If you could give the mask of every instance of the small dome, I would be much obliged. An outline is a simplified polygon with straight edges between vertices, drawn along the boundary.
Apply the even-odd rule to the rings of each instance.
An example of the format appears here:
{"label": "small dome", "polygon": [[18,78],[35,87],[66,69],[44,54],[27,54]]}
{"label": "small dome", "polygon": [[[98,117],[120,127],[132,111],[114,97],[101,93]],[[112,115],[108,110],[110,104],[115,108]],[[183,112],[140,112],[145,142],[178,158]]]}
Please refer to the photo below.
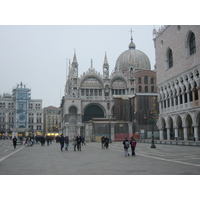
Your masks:
{"label": "small dome", "polygon": [[131,38],[131,43],[129,45],[129,50],[123,52],[118,58],[116,62],[115,68],[117,71],[120,70],[125,71],[129,71],[130,67],[134,68],[132,69],[150,70],[151,68],[150,61],[146,54],[139,50],[137,50],[135,49],[135,45]]}

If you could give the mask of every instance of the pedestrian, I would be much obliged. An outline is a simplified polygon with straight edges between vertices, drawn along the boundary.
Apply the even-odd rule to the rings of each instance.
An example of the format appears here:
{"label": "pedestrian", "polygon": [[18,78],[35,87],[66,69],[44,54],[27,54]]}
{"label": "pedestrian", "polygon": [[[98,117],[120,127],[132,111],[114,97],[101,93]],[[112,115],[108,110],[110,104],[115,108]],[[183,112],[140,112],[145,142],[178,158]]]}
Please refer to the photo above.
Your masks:
{"label": "pedestrian", "polygon": [[105,147],[108,148],[109,144],[109,139],[106,135],[105,140]]}
{"label": "pedestrian", "polygon": [[68,151],[68,148],[69,140],[67,135],[65,138],[65,146],[66,144],[65,150]]}
{"label": "pedestrian", "polygon": [[74,135],[73,141],[72,145],[74,146],[74,151],[76,151],[76,146],[77,144],[76,139],[76,135]]}
{"label": "pedestrian", "polygon": [[40,139],[41,145],[42,146],[46,145],[45,144],[45,139],[43,135],[42,135]]}
{"label": "pedestrian", "polygon": [[101,137],[102,149],[104,149],[105,145],[105,139],[104,135]]}
{"label": "pedestrian", "polygon": [[129,145],[129,141],[126,137],[125,140],[123,142],[124,148],[125,156],[130,156],[128,152]]}
{"label": "pedestrian", "polygon": [[80,151],[81,151],[81,136],[79,134],[76,138],[77,146],[77,150]]}
{"label": "pedestrian", "polygon": [[49,146],[50,138],[48,135],[46,136],[47,146]]}
{"label": "pedestrian", "polygon": [[130,144],[131,146],[132,156],[135,156],[135,151],[136,143],[137,143],[135,139],[133,138],[135,137],[131,137]]}
{"label": "pedestrian", "polygon": [[85,139],[84,136],[80,137],[82,138],[82,146],[83,144],[86,145],[85,143]]}
{"label": "pedestrian", "polygon": [[63,151],[62,148],[63,150],[65,140],[63,134],[61,134],[60,141],[60,147],[61,151]]}
{"label": "pedestrian", "polygon": [[13,139],[13,144],[15,150],[17,143],[17,139],[15,135]]}

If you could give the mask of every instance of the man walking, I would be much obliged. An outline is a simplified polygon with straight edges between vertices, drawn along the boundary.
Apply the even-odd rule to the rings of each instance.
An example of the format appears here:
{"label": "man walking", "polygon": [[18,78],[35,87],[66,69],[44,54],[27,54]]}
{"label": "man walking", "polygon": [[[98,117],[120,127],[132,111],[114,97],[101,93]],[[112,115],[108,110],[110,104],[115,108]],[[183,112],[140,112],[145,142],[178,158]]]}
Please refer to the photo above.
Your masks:
{"label": "man walking", "polygon": [[102,148],[103,150],[105,147],[105,139],[104,134],[101,138]]}
{"label": "man walking", "polygon": [[65,146],[66,144],[65,150],[68,151],[68,148],[69,140],[67,135],[65,138]]}
{"label": "man walking", "polygon": [[65,140],[63,135],[62,133],[60,139],[60,143],[61,149],[60,147],[61,151],[63,151],[62,148],[63,150]]}
{"label": "man walking", "polygon": [[79,134],[76,139],[77,145],[77,150],[80,151],[81,151],[81,136]]}
{"label": "man walking", "polygon": [[15,135],[13,139],[13,144],[15,150],[17,143],[17,139]]}
{"label": "man walking", "polygon": [[135,156],[135,153],[136,141],[134,138],[135,137],[131,137],[130,143],[132,152],[132,156]]}
{"label": "man walking", "polygon": [[125,140],[123,142],[124,148],[125,156],[129,156],[128,150],[129,146],[129,142],[127,138],[125,138]]}

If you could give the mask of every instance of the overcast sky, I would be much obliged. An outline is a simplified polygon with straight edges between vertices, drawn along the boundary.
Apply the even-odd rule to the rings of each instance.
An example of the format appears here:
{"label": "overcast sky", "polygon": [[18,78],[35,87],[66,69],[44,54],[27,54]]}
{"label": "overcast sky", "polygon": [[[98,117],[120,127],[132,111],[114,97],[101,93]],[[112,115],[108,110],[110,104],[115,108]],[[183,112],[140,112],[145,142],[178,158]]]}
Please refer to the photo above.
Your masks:
{"label": "overcast sky", "polygon": [[[142,51],[149,57],[152,69],[155,64],[155,52],[152,33],[154,25],[100,25],[89,25],[41,26],[20,26],[6,26],[2,25],[0,28],[0,85],[0,94],[7,93],[11,93],[13,88],[22,81],[28,88],[31,88],[31,99],[43,99],[43,107],[51,105],[58,107],[60,104],[60,100],[64,93],[64,87],[66,80],[66,72],[68,69],[69,58],[72,62],[74,51],[76,51],[77,58],[79,66],[79,77],[82,73],[87,71],[91,64],[91,58],[93,61],[93,67],[102,74],[102,69],[105,53],[106,52],[110,68],[110,74],[114,68],[116,60],[121,53],[127,50],[130,42],[131,35],[130,30],[133,29],[133,40],[137,49]],[[159,28],[161,26],[156,25],[155,28]]]}
{"label": "overcast sky", "polygon": [[[189,17],[183,18],[188,11],[188,5],[181,5],[181,10],[179,3],[176,5],[173,1],[173,8],[169,2],[163,7],[159,8],[160,2],[156,0],[135,2],[130,0],[118,1],[95,1],[90,0],[80,1],[81,0],[69,1],[58,0],[56,1],[38,0],[30,1],[20,0],[16,1],[13,0],[9,1],[1,1],[0,10],[0,94],[7,93],[12,93],[12,89],[22,81],[26,86],[31,89],[31,99],[43,99],[43,107],[51,105],[58,107],[60,104],[60,100],[64,93],[64,88],[66,81],[66,69],[70,58],[72,61],[75,50],[79,66],[79,76],[90,68],[91,58],[93,61],[93,67],[102,74],[102,69],[105,53],[106,51],[111,73],[114,68],[116,60],[121,53],[127,50],[130,42],[131,35],[130,30],[133,29],[133,40],[137,49],[142,51],[149,57],[152,70],[155,64],[155,52],[152,33],[155,24],[157,30],[161,24],[188,24],[192,22]],[[192,23],[197,19],[198,12],[192,11],[193,18]],[[55,26],[50,24],[60,24]],[[172,16],[179,16],[174,18]],[[184,19],[182,23],[179,22]],[[172,17],[171,21],[168,20]],[[181,11],[181,13],[176,12]]]}

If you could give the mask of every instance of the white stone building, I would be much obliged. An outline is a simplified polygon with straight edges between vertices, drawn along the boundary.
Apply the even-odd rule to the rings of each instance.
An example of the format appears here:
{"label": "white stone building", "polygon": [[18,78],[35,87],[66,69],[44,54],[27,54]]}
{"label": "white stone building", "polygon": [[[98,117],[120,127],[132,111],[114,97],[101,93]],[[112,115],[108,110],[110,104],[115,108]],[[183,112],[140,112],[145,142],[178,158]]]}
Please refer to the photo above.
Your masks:
{"label": "white stone building", "polygon": [[160,139],[165,139],[169,140],[176,139],[185,140],[200,139],[200,79],[199,75],[200,71],[200,26],[190,25],[175,25],[171,26],[163,26],[158,32],[154,29],[154,37],[156,57],[157,83],[159,98],[158,96],[160,115],[159,113],[158,127],[160,131]]}

